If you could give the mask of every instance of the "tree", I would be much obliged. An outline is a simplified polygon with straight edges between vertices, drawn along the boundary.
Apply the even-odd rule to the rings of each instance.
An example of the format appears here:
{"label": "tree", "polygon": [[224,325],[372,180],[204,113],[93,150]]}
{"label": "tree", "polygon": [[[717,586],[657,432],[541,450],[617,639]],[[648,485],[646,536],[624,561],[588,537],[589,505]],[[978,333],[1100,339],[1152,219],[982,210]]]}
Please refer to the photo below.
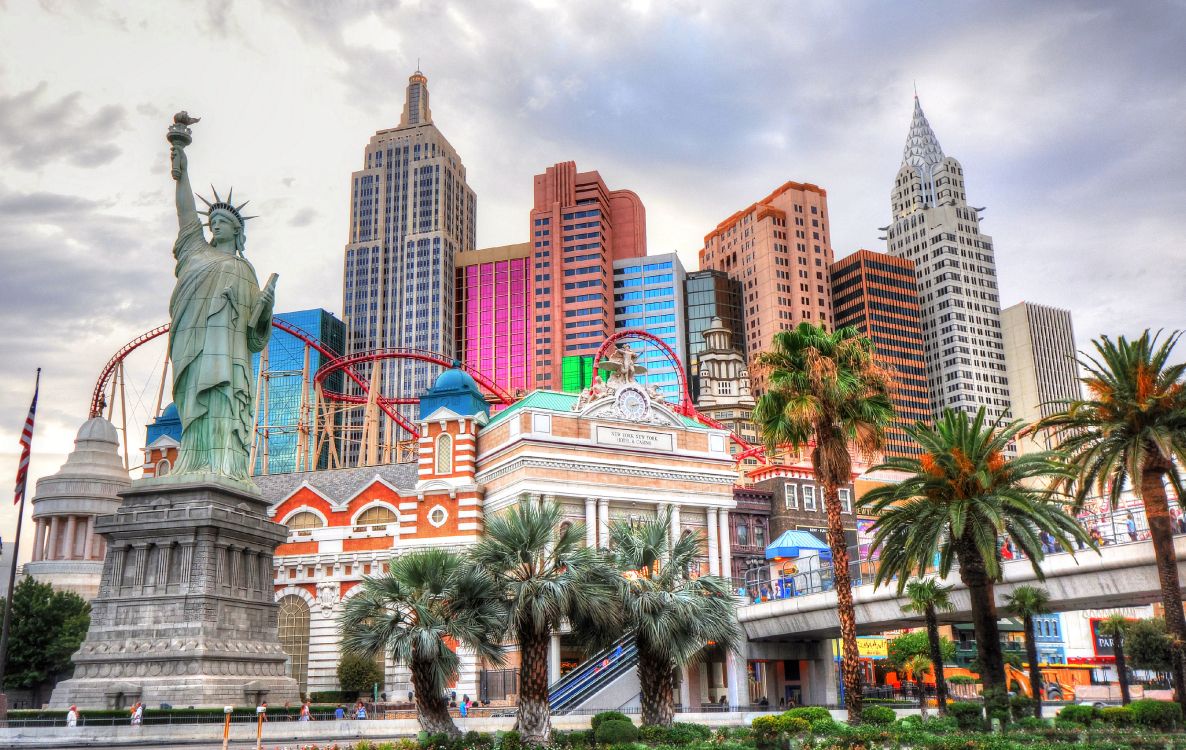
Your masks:
{"label": "tree", "polygon": [[1098,633],[1112,638],[1114,655],[1121,695],[1122,705],[1129,705],[1130,699],[1129,677],[1124,648],[1125,635],[1129,620],[1122,615],[1116,614],[1102,620],[1097,624]]}
{"label": "tree", "polygon": [[566,619],[577,637],[591,648],[610,643],[622,634],[621,610],[613,604],[619,586],[616,575],[597,549],[584,547],[584,524],[561,525],[562,516],[558,507],[550,503],[522,502],[486,520],[484,538],[470,550],[471,560],[495,580],[508,606],[505,628],[516,636],[520,652],[520,689],[516,728],[526,743],[534,746],[550,742],[550,712],[548,700],[548,655],[551,636]]}
{"label": "tree", "polygon": [[1061,403],[1062,410],[1035,423],[1033,431],[1049,430],[1077,472],[1063,481],[1081,505],[1092,492],[1109,498],[1115,508],[1123,490],[1130,484],[1144,506],[1154,549],[1168,633],[1173,637],[1173,675],[1177,701],[1186,711],[1186,624],[1176,558],[1166,482],[1171,483],[1180,504],[1186,496],[1181,467],[1186,465],[1186,363],[1170,364],[1169,359],[1181,333],[1175,332],[1161,342],[1147,330],[1133,342],[1122,336],[1115,341],[1106,336],[1092,342],[1097,356],[1082,355],[1078,364],[1088,374],[1083,380],[1088,398]]}
{"label": "tree", "polygon": [[775,333],[770,350],[758,355],[757,364],[767,375],[768,388],[756,404],[752,416],[767,447],[772,450],[787,443],[799,447],[815,441],[811,451],[812,467],[823,492],[833,566],[842,648],[841,668],[849,722],[860,721],[862,697],[861,678],[847,546],[842,521],[839,488],[851,480],[852,465],[849,444],[862,454],[872,455],[882,447],[885,430],[895,416],[889,395],[891,373],[873,360],[873,344],[851,326],[832,332],[803,321],[796,328]]}
{"label": "tree", "polygon": [[[433,549],[406,553],[391,560],[387,574],[363,579],[360,592],[348,600],[339,621],[343,649],[346,654],[358,654],[373,665],[374,657],[389,653],[396,662],[409,668],[419,723],[426,732],[461,735],[448,712],[447,685],[457,677],[461,663],[455,648],[463,644],[488,662],[501,663],[503,656],[499,638],[507,610],[496,583],[481,571],[464,563],[460,556],[443,550]],[[342,678],[342,689],[355,689]]]}
{"label": "tree", "polygon": [[938,626],[937,612],[950,612],[955,609],[948,596],[952,587],[939,584],[934,578],[908,581],[905,590],[909,602],[901,607],[904,612],[924,615],[928,645],[928,654],[935,673],[937,707],[940,715],[947,715],[947,692],[944,673],[944,663],[948,657],[942,649]]}
{"label": "tree", "polygon": [[[10,622],[10,641],[8,647],[8,659],[4,683],[5,689],[22,688],[35,688],[53,679],[71,665],[71,657],[79,648],[86,635],[90,621],[90,604],[73,592],[54,590],[50,584],[39,582],[30,577],[23,577],[13,592],[13,610]],[[0,598],[0,618],[7,603]]]}
{"label": "tree", "polygon": [[1173,667],[1172,642],[1167,632],[1164,618],[1149,618],[1129,622],[1125,633],[1124,644],[1126,658],[1134,668],[1160,672],[1169,672]]}
{"label": "tree", "polygon": [[1006,597],[1007,609],[1013,616],[1022,618],[1024,630],[1026,655],[1029,667],[1030,694],[1034,699],[1034,717],[1041,718],[1042,713],[1042,677],[1039,669],[1034,620],[1035,616],[1049,613],[1050,593],[1043,588],[1031,586],[1018,586],[1012,593]]}
{"label": "tree", "polygon": [[742,640],[729,579],[717,576],[692,577],[690,573],[701,551],[702,539],[696,535],[685,535],[672,543],[671,518],[669,509],[655,519],[634,524],[618,522],[611,525],[611,557],[617,570],[622,573],[620,595],[624,627],[632,633],[637,649],[643,725],[671,726],[674,717],[673,694],[676,670],[685,667],[710,643],[718,644],[726,653],[737,648]]}
{"label": "tree", "polygon": [[343,692],[352,693],[369,693],[376,683],[382,683],[384,679],[384,670],[374,657],[354,652],[342,650],[336,670],[339,684]]}
{"label": "tree", "polygon": [[[887,642],[887,661],[902,671],[910,657],[921,654],[929,656],[931,652],[929,635],[924,629],[898,635]],[[944,661],[953,661],[956,653],[956,646],[950,639],[940,636],[939,641],[940,658]]]}
{"label": "tree", "polygon": [[[912,654],[906,661],[903,667],[912,677],[916,685],[921,716],[925,720],[927,716],[924,677],[926,672],[930,671],[933,665],[932,661],[926,654]],[[938,686],[938,677],[935,682]]]}
{"label": "tree", "polygon": [[1040,534],[1046,531],[1063,549],[1072,550],[1072,538],[1087,542],[1087,534],[1066,511],[1057,492],[1036,486],[1041,479],[1068,475],[1070,469],[1049,452],[1037,452],[1009,459],[1005,450],[1023,426],[1019,421],[1004,427],[988,424],[982,407],[974,417],[962,411],[947,410],[933,427],[919,423],[905,430],[922,448],[921,456],[893,458],[876,468],[907,473],[902,483],[875,488],[862,498],[862,509],[878,518],[874,525],[873,550],[880,550],[880,563],[875,582],[879,586],[897,577],[899,593],[912,575],[924,576],[938,553],[938,576],[947,577],[958,559],[960,579],[969,591],[973,624],[982,668],[980,672],[990,715],[1009,715],[994,589],[1002,574],[999,538],[1003,537],[1028,558],[1039,581],[1044,578],[1040,565],[1044,555]]}

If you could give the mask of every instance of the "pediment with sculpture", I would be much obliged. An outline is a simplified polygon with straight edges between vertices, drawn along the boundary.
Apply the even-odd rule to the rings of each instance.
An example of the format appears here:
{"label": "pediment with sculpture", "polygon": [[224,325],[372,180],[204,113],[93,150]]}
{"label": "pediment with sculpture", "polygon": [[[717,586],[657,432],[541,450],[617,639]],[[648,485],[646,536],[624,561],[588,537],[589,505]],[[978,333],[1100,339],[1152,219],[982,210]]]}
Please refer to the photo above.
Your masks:
{"label": "pediment with sculpture", "polygon": [[[673,427],[683,427],[684,423],[665,401],[655,386],[640,382],[635,378],[646,373],[646,367],[637,362],[638,354],[627,346],[619,346],[614,352],[599,362],[597,376],[591,386],[582,391],[572,410],[580,412],[580,417]],[[600,377],[604,372],[604,380]]]}

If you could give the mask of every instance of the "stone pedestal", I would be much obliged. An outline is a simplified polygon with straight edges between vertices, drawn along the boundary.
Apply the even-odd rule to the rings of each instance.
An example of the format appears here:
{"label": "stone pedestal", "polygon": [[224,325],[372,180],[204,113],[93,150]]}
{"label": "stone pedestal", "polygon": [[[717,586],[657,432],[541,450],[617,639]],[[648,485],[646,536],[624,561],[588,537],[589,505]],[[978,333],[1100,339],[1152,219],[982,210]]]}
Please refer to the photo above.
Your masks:
{"label": "stone pedestal", "polygon": [[287,536],[283,526],[266,519],[266,503],[251,485],[204,476],[179,476],[139,480],[121,494],[124,503],[115,514],[98,517],[94,528],[108,543],[97,600],[92,603],[92,620],[86,639],[74,657],[75,675],[56,686],[49,705],[54,708],[117,708],[139,700],[152,707],[162,703],[183,706],[253,705],[264,698],[275,705],[299,701],[299,683],[286,675],[286,657],[277,638],[277,611],[273,593],[273,551]]}

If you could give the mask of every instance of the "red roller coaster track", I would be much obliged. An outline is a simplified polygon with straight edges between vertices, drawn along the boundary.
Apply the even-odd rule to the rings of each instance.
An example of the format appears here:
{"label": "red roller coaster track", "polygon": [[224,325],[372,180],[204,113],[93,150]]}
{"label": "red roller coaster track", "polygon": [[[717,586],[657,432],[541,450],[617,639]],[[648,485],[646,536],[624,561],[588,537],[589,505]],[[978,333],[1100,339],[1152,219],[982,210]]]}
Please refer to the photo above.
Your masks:
{"label": "red roller coaster track", "polygon": [[624,329],[614,333],[607,338],[595,354],[593,368],[593,375],[595,379],[599,378],[599,366],[602,358],[614,350],[619,342],[625,340],[642,340],[654,345],[664,353],[676,374],[679,388],[679,399],[672,407],[676,412],[712,428],[729,431],[731,440],[742,450],[733,457],[739,462],[747,458],[756,458],[762,463],[766,463],[764,447],[751,445],[725,425],[699,412],[693,404],[684,371],[678,356],[672,348],[661,339],[643,329]]}

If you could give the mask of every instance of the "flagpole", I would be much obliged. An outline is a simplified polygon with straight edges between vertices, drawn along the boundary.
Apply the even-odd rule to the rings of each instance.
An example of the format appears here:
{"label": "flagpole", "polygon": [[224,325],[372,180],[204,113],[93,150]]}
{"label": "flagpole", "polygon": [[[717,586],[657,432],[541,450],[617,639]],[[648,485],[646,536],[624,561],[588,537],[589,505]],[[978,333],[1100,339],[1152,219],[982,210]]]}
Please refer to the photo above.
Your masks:
{"label": "flagpole", "polygon": [[[27,481],[27,475],[25,481],[21,481],[17,527],[12,549],[12,554],[2,628],[0,632],[0,726],[7,727],[7,695],[4,687],[10,632],[10,624],[19,552],[19,548],[25,505]],[[30,412],[30,421],[35,410],[40,378],[41,368],[37,368],[33,406]],[[31,435],[29,435],[29,446],[31,450]]]}

